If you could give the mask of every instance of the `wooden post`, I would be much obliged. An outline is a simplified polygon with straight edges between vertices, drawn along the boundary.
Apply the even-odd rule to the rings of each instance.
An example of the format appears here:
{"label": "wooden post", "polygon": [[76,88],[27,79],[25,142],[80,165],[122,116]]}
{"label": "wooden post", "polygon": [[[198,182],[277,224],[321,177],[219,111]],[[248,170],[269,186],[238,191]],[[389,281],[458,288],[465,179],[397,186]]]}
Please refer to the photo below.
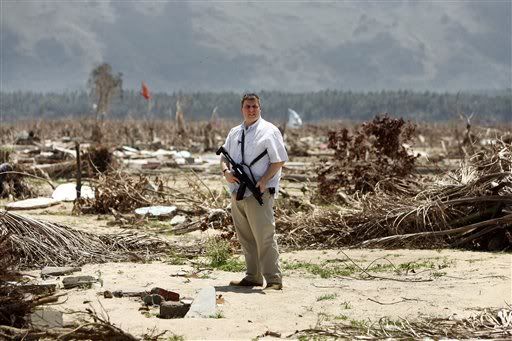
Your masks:
{"label": "wooden post", "polygon": [[76,196],[76,200],[80,200],[81,196],[81,161],[80,148],[80,144],[77,140],[75,143],[76,155],[77,165],[76,184],[76,191],[77,195]]}

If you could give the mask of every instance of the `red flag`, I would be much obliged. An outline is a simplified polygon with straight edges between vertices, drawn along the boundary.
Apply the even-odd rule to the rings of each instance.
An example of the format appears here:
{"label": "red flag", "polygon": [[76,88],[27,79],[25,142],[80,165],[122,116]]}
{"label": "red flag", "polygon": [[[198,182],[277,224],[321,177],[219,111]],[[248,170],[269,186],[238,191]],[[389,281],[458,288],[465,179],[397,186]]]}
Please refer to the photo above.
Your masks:
{"label": "red flag", "polygon": [[149,100],[151,97],[151,95],[148,87],[144,81],[142,81],[142,86],[141,95],[147,100]]}

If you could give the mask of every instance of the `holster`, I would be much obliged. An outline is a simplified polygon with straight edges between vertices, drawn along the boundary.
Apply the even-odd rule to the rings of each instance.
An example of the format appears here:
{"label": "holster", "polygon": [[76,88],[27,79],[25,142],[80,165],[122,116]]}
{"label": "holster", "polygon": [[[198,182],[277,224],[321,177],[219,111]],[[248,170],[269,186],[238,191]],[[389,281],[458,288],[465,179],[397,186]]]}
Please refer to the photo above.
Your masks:
{"label": "holster", "polygon": [[237,191],[236,198],[237,201],[243,200],[244,199],[244,195],[246,190],[246,183],[240,183],[239,187]]}

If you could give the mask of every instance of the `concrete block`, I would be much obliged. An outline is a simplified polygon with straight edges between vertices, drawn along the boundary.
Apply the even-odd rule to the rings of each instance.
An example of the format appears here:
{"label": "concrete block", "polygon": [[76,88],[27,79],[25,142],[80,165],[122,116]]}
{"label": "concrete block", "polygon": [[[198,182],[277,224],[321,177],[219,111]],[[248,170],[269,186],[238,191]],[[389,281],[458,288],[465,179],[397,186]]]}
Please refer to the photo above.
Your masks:
{"label": "concrete block", "polygon": [[190,305],[185,304],[180,302],[169,301],[167,302],[163,302],[160,306],[160,313],[159,317],[162,318],[166,319],[175,318],[182,318],[186,315],[190,308]]}
{"label": "concrete block", "polygon": [[62,282],[63,282],[64,289],[68,289],[76,287],[87,287],[92,286],[93,283],[97,282],[97,278],[90,276],[78,276],[74,277],[67,277],[63,278]]}
{"label": "concrete block", "polygon": [[202,289],[194,300],[185,318],[205,317],[209,317],[216,314],[216,294],[214,286],[210,286]]}

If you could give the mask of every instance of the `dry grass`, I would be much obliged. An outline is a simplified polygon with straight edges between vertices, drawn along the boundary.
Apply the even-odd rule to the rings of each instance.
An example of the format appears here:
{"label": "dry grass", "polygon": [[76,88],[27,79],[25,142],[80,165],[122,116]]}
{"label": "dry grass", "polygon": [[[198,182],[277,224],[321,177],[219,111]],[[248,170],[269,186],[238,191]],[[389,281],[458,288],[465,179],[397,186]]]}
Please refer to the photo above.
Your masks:
{"label": "dry grass", "polygon": [[406,319],[392,320],[385,317],[374,323],[364,321],[352,320],[348,322],[333,322],[320,320],[315,328],[299,331],[287,337],[295,337],[307,339],[315,339],[315,337],[328,337],[348,339],[363,339],[368,340],[387,339],[391,338],[397,340],[422,339],[426,338],[431,339],[445,338],[452,339],[510,339],[512,335],[512,310],[505,308],[487,310],[465,319],[437,318],[428,318],[424,320],[410,321]]}

